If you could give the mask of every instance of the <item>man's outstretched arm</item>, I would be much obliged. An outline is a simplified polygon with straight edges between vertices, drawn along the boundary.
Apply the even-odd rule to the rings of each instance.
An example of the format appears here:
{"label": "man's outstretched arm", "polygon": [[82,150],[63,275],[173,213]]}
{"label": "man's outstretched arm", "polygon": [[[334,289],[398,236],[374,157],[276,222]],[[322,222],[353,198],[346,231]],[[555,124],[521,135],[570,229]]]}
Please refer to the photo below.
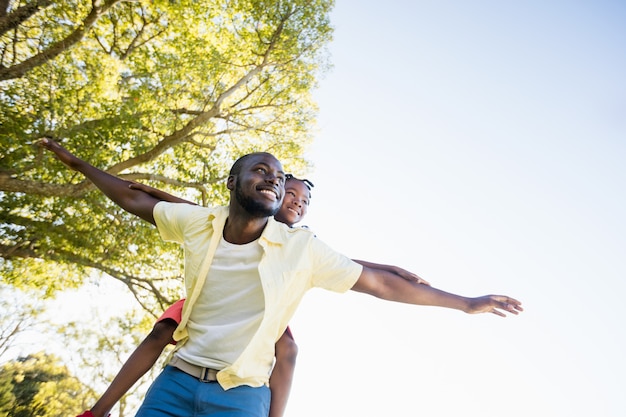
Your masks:
{"label": "man's outstretched arm", "polygon": [[160,200],[144,192],[132,189],[129,186],[133,183],[121,179],[105,172],[80,159],[74,155],[55,141],[49,138],[45,138],[40,141],[40,145],[54,153],[57,158],[71,169],[75,170],[84,174],[86,178],[93,182],[103,193],[122,208],[127,211],[155,225],[153,215],[153,208]]}
{"label": "man's outstretched arm", "polygon": [[489,295],[478,297],[466,297],[453,294],[428,286],[409,281],[387,271],[364,267],[360,276],[352,290],[365,293],[387,300],[417,305],[434,306],[456,309],[470,314],[483,313],[492,313],[504,317],[506,312],[517,314],[523,310],[520,302],[510,297],[501,295]]}

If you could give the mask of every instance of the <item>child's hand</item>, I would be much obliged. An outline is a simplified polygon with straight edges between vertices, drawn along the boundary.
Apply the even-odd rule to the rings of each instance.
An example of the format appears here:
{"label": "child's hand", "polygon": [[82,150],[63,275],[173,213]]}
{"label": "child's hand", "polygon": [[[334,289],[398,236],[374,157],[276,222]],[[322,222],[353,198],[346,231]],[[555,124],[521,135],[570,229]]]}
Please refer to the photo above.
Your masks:
{"label": "child's hand", "polygon": [[128,185],[130,189],[132,189],[145,192],[153,197],[163,201],[171,202],[176,203],[184,203],[196,205],[192,202],[175,196],[145,184],[134,182]]}
{"label": "child's hand", "polygon": [[413,273],[396,266],[392,266],[392,272],[406,280],[420,284],[426,285],[430,286],[430,283],[417,275]]}
{"label": "child's hand", "polygon": [[[76,416],[79,417],[95,417],[91,410],[87,410],[83,414]],[[110,414],[108,414],[104,417],[110,417]]]}
{"label": "child's hand", "polygon": [[132,181],[130,185],[129,183],[129,188],[145,192],[156,197],[161,191],[150,186],[145,184]]}

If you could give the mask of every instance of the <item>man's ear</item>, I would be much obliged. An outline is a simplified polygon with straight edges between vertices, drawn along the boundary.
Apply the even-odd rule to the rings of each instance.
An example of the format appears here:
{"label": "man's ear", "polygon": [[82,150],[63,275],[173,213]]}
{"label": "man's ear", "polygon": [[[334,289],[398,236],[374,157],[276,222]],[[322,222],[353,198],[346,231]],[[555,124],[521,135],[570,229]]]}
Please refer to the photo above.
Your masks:
{"label": "man's ear", "polygon": [[229,175],[227,179],[227,188],[232,191],[233,190],[235,189],[235,185],[236,177],[235,175]]}

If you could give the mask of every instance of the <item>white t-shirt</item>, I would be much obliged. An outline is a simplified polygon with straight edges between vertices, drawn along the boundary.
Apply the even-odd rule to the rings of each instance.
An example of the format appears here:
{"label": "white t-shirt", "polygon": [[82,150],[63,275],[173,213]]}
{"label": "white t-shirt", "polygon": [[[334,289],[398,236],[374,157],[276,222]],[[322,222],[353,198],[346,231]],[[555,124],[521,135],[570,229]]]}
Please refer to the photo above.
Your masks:
{"label": "white t-shirt", "polygon": [[232,244],[221,238],[200,296],[192,311],[188,325],[189,340],[176,354],[186,361],[201,366],[220,370],[232,364],[240,355],[258,329],[262,319],[264,310],[264,297],[259,274],[258,267],[262,254],[262,248],[257,241],[241,245]]}

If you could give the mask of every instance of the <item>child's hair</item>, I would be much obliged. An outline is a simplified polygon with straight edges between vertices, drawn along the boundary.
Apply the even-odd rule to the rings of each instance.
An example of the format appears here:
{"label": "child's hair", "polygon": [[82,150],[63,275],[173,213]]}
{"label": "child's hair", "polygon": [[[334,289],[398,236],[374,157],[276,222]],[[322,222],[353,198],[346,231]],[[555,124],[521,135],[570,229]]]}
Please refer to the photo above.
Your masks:
{"label": "child's hair", "polygon": [[291,174],[286,174],[286,181],[291,179],[300,181],[304,183],[305,185],[309,190],[310,191],[313,187],[314,189],[314,185],[310,180],[306,179],[302,179],[298,178]]}

